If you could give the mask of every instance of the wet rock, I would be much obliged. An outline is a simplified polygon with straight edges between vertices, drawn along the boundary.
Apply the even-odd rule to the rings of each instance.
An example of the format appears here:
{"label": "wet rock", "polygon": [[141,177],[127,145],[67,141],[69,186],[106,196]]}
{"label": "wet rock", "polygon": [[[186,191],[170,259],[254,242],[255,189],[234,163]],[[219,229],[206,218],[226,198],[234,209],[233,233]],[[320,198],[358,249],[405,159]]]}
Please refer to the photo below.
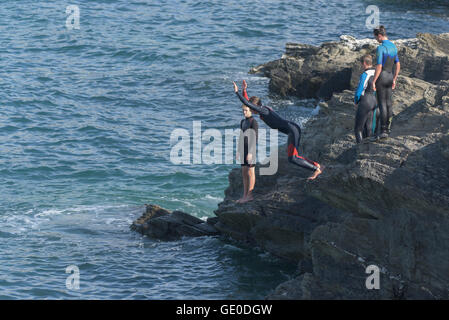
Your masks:
{"label": "wet rock", "polygon": [[[333,93],[351,89],[352,90],[357,86],[361,68],[359,60],[365,53],[375,56],[378,43],[373,39],[359,39],[343,34],[338,42],[327,42],[318,47],[305,44],[286,43],[285,55],[280,59],[263,64],[251,69],[249,73],[259,73],[270,78],[269,90],[282,96],[292,95],[302,98],[310,98],[329,99]],[[431,82],[449,79],[449,33],[436,35],[423,33],[419,33],[415,39],[392,40],[397,45],[401,64],[401,74]]]}
{"label": "wet rock", "polygon": [[149,237],[162,240],[177,240],[184,236],[191,237],[217,235],[218,233],[217,229],[212,225],[200,219],[181,211],[175,211],[171,212],[156,205],[151,205],[146,205],[146,210],[144,214],[131,225],[131,229]]}

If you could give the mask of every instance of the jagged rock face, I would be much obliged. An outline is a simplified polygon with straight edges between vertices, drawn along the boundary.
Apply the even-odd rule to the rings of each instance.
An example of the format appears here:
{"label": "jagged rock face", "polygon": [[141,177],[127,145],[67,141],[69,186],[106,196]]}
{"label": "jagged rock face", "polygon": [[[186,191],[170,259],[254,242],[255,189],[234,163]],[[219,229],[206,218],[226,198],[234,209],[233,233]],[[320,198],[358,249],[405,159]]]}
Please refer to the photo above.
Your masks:
{"label": "jagged rock face", "polygon": [[[250,73],[261,73],[270,78],[269,90],[282,96],[293,95],[302,98],[318,98],[329,99],[333,93],[356,88],[361,70],[359,59],[365,54],[370,54],[375,57],[378,44],[374,39],[366,39],[358,40],[349,36],[342,36],[340,42],[333,42],[325,43],[318,47],[309,45],[289,43],[286,46],[286,51],[282,58],[256,67],[250,70]],[[449,80],[449,33],[437,35],[419,33],[416,39],[411,39],[392,41],[397,45],[401,64],[401,75],[418,78],[427,81]]]}
{"label": "jagged rock face", "polygon": [[[310,237],[313,266],[313,271],[306,291],[317,299],[322,291],[340,284],[340,288],[334,291],[336,297],[353,298],[392,298],[401,296],[405,298],[448,298],[449,280],[449,234],[449,81],[434,85],[415,79],[400,77],[395,95],[395,113],[392,135],[388,141],[357,146],[353,144],[353,135],[349,133],[335,137],[318,118],[312,121],[305,135],[305,140],[320,139],[315,146],[307,145],[306,152],[320,154],[323,162],[332,163],[321,179],[307,186],[307,193],[335,207],[352,214],[341,223],[327,223],[316,228]],[[364,286],[364,268],[370,264],[380,266],[384,272],[381,276],[383,290],[368,292]],[[343,108],[350,106],[350,94],[344,93],[333,97],[329,104],[330,113],[325,120],[344,125],[338,119]],[[347,277],[350,290],[340,282],[336,274]],[[314,135],[315,130],[320,132],[318,136]]]}
{"label": "jagged rock face", "polygon": [[286,157],[282,157],[279,164],[280,169],[275,176],[260,176],[257,167],[257,187],[254,193],[256,200],[242,204],[238,204],[234,201],[241,196],[242,188],[241,170],[233,169],[229,176],[230,186],[226,191],[226,197],[215,212],[218,217],[218,222],[214,225],[221,233],[241,241],[258,246],[277,256],[296,262],[305,259],[310,259],[310,252],[308,240],[313,230],[319,225],[328,221],[341,221],[345,213],[309,196],[304,193],[304,187],[305,177],[303,171],[289,169]]}
{"label": "jagged rock face", "polygon": [[131,230],[136,231],[151,238],[162,240],[177,240],[184,236],[193,237],[213,235],[217,235],[218,231],[212,225],[207,223],[202,220],[181,211],[175,211],[171,212],[156,205],[151,205],[146,205],[146,212],[130,226]]}
{"label": "jagged rock face", "polygon": [[[352,90],[334,94],[328,102],[322,103],[319,115],[308,122],[302,136],[302,153],[326,166],[324,173],[315,181],[306,183],[305,178],[310,173],[287,162],[284,147],[280,148],[279,170],[275,176],[256,176],[255,200],[246,204],[237,204],[232,201],[241,195],[241,175],[237,168],[229,176],[230,185],[225,193],[226,197],[216,211],[219,222],[215,225],[223,234],[258,245],[275,255],[300,263],[300,276],[280,285],[268,298],[277,299],[382,299],[449,298],[449,164],[449,80],[434,84],[415,78],[400,75],[394,95],[394,115],[391,138],[381,142],[356,145],[353,131],[355,112]],[[372,264],[380,268],[380,290],[367,290],[365,286],[367,266]]]}

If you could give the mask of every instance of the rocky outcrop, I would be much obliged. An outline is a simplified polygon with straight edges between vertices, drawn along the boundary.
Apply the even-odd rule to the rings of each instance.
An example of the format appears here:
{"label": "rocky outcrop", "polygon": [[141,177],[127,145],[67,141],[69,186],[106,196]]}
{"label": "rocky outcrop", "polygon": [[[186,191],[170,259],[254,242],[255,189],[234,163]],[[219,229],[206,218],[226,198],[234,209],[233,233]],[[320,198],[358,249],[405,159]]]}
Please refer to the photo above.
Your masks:
{"label": "rocky outcrop", "polygon": [[[285,146],[280,148],[279,170],[274,176],[260,176],[257,168],[255,200],[244,204],[235,203],[242,190],[240,170],[235,168],[229,175],[229,186],[225,193],[225,198],[216,211],[218,222],[214,225],[222,234],[260,247],[275,255],[297,262],[299,276],[279,286],[268,298],[277,299],[449,299],[449,176],[449,81],[438,79],[447,75],[431,66],[407,67],[406,57],[400,56],[404,69],[399,78],[394,95],[394,115],[391,138],[375,143],[356,145],[353,131],[355,111],[353,103],[353,92],[342,86],[329,88],[331,99],[320,104],[320,113],[308,122],[302,137],[302,153],[326,166],[324,173],[315,181],[307,182],[305,178],[310,173],[288,163],[285,158]],[[353,47],[343,42],[324,44],[320,47],[298,46],[297,52],[301,59],[284,58],[284,63],[296,63],[299,70],[309,69],[309,75],[325,75],[320,60],[325,61],[325,51],[330,59],[344,54],[330,54],[343,51],[350,61],[345,62],[348,75],[356,72],[351,66],[367,44]],[[447,48],[446,35],[418,35],[417,40],[411,40],[399,50],[410,57],[416,54],[415,61],[439,61],[446,64],[447,57],[442,54]],[[368,265],[376,265],[380,271],[380,290],[368,290],[365,285],[368,275],[365,271]],[[291,80],[285,88],[285,94],[299,91],[291,91],[292,79],[299,79],[294,71],[284,69],[285,77]],[[327,86],[322,80],[312,82],[315,89],[307,92],[317,92]],[[292,87],[299,88],[302,82],[296,82]]]}
{"label": "rocky outcrop", "polygon": [[146,212],[130,226],[131,230],[136,231],[151,238],[163,240],[177,240],[184,236],[191,237],[217,235],[218,231],[213,226],[213,225],[193,216],[181,211],[175,211],[171,212],[156,205],[150,205],[146,205]]}
{"label": "rocky outcrop", "polygon": [[346,216],[346,213],[308,195],[305,191],[306,172],[299,170],[292,170],[286,159],[285,150],[280,150],[279,169],[274,176],[259,176],[259,167],[256,168],[257,180],[257,186],[254,191],[255,200],[242,204],[234,203],[242,194],[242,182],[241,171],[237,169],[232,170],[229,176],[230,184],[225,193],[225,199],[215,212],[219,221],[214,225],[221,233],[240,241],[263,248],[276,256],[296,262],[310,257],[309,239],[312,232],[316,227],[329,221],[339,222]]}
{"label": "rocky outcrop", "polygon": [[[270,79],[269,90],[282,96],[293,95],[302,98],[312,98],[329,99],[333,93],[345,90],[353,90],[357,85],[361,69],[359,59],[363,54],[372,54],[374,58],[378,43],[373,39],[366,39],[358,40],[350,36],[342,35],[339,42],[331,42],[323,43],[320,47],[305,44],[287,43],[285,54],[280,59],[263,64],[251,69],[250,73],[262,74]],[[419,33],[415,39],[398,40],[394,41],[398,48],[401,64],[401,74],[431,82],[449,79],[449,33],[437,35]]]}

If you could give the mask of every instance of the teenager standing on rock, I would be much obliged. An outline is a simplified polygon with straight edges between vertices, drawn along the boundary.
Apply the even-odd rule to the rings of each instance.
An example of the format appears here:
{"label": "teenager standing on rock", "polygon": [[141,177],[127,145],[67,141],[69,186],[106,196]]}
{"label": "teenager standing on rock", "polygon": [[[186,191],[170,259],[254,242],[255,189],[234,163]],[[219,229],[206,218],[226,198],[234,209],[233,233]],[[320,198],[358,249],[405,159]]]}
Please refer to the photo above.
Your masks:
{"label": "teenager standing on rock", "polygon": [[373,82],[375,70],[372,66],[372,55],[364,55],[361,60],[364,71],[360,77],[359,84],[354,97],[354,102],[357,107],[355,122],[355,135],[357,143],[369,141],[365,138],[369,138],[374,133],[378,126],[377,119],[378,118],[377,101],[375,93],[373,90]]}
{"label": "teenager standing on rock", "polygon": [[[381,130],[379,138],[383,139],[388,138],[390,132],[390,128],[393,115],[392,104],[392,90],[395,90],[396,82],[400,69],[400,63],[398,57],[398,51],[396,47],[392,42],[388,40],[386,31],[383,25],[373,30],[375,38],[380,44],[377,49],[377,65],[375,70],[373,90],[377,92],[377,98],[380,111],[381,121]],[[393,67],[396,66],[394,76],[393,73]]]}
{"label": "teenager standing on rock", "polygon": [[284,119],[272,109],[266,106],[256,105],[252,103],[239,93],[238,87],[234,81],[234,91],[241,101],[243,103],[251,109],[253,113],[256,113],[260,115],[260,119],[266,123],[270,128],[275,129],[283,133],[288,135],[288,161],[294,164],[315,172],[307,180],[314,180],[322,171],[320,164],[305,158],[306,157],[299,156],[298,152],[301,134],[301,129],[296,123]]}
{"label": "teenager standing on rock", "polygon": [[[240,124],[241,133],[239,139],[239,145],[237,154],[237,158],[240,158],[241,163],[244,192],[243,196],[236,202],[243,203],[253,200],[252,192],[255,185],[255,174],[256,152],[256,147],[258,132],[258,126],[257,122],[252,115],[251,109],[245,105],[242,105],[242,109],[244,117]],[[255,96],[249,98],[246,91],[247,86],[246,81],[243,81],[243,94],[246,99],[252,103],[256,104],[260,104],[260,99]]]}

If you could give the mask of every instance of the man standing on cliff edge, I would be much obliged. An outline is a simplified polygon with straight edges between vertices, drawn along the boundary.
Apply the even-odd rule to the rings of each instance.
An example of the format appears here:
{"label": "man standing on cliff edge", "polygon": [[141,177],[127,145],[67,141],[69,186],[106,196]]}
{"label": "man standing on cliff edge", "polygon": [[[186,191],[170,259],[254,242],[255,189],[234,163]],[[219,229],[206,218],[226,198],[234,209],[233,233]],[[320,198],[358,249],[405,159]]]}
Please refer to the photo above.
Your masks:
{"label": "man standing on cliff edge", "polygon": [[[380,110],[381,130],[379,137],[381,139],[387,139],[391,131],[391,122],[393,117],[392,100],[392,90],[395,90],[396,82],[400,69],[400,63],[398,57],[398,51],[396,46],[392,42],[388,40],[386,30],[383,25],[373,30],[375,38],[380,44],[377,49],[377,65],[375,70],[373,90],[377,92],[378,105]],[[393,68],[395,65],[395,71],[393,76]]]}

